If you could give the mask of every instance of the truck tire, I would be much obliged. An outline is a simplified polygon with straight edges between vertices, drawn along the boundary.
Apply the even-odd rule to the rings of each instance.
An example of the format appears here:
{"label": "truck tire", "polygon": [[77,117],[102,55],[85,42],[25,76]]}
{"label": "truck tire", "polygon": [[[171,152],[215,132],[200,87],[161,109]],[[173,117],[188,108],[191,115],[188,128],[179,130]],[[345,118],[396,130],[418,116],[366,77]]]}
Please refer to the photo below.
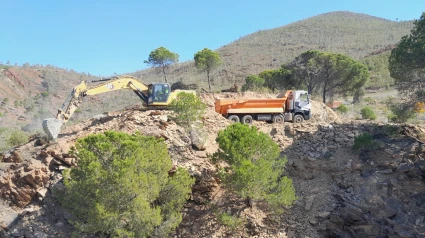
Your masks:
{"label": "truck tire", "polygon": [[281,114],[276,114],[278,115],[274,115],[272,119],[273,123],[284,123],[284,116]]}
{"label": "truck tire", "polygon": [[248,115],[246,115],[242,117],[242,120],[241,120],[243,124],[252,124],[253,120],[252,116]]}
{"label": "truck tire", "polygon": [[233,122],[240,122],[240,120],[239,116],[235,115],[232,115],[228,117],[229,120]]}
{"label": "truck tire", "polygon": [[305,120],[304,119],[303,115],[299,114],[296,114],[293,118],[293,123],[301,123]]}

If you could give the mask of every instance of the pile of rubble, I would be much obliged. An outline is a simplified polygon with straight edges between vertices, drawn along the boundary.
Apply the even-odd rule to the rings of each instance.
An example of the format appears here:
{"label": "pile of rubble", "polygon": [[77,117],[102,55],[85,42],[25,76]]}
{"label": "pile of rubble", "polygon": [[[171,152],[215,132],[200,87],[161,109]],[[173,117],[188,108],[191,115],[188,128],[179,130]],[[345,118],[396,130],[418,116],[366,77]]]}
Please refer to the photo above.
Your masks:
{"label": "pile of rubble", "polygon": [[[19,163],[13,162],[13,164],[2,172],[6,175],[0,178],[0,197],[18,207],[22,208],[29,204],[36,195],[42,196],[46,191],[45,187],[49,180],[49,176],[48,168],[39,161],[34,160],[29,163]],[[8,159],[15,157],[13,155],[10,157],[5,157]],[[17,153],[15,150],[14,152],[16,155]]]}
{"label": "pile of rubble", "polygon": [[[52,186],[61,186],[61,171],[72,166],[76,166],[79,162],[67,154],[77,139],[95,133],[100,133],[106,130],[116,130],[131,133],[138,131],[145,135],[164,138],[174,165],[188,168],[189,172],[196,178],[197,182],[193,189],[192,201],[198,204],[202,204],[206,201],[213,200],[218,188],[215,172],[215,168],[209,161],[207,157],[218,149],[215,139],[218,132],[231,123],[214,111],[214,98],[218,95],[208,94],[201,95],[208,108],[202,120],[203,124],[203,130],[207,132],[206,136],[197,135],[186,131],[169,119],[171,111],[144,111],[130,110],[119,112],[113,112],[96,116],[91,120],[72,126],[63,128],[61,134],[56,143],[45,145],[42,140],[36,140],[1,155],[2,169],[2,176],[0,180],[0,198],[17,211],[21,211],[33,202],[43,200],[45,196],[50,194]],[[285,136],[281,126],[263,122],[255,122],[255,125],[265,132],[270,134],[269,131],[279,131],[280,133],[271,133],[273,139],[280,144],[282,148],[292,143],[293,139]],[[244,97],[266,96],[273,97],[267,94],[257,95],[245,92]],[[234,93],[220,95],[226,97],[238,97]],[[10,224],[3,224],[6,229]]]}
{"label": "pile of rubble", "polygon": [[[300,198],[284,219],[293,230],[300,236],[309,231],[312,237],[422,237],[425,232],[425,227],[423,210],[425,205],[425,184],[423,178],[425,174],[425,145],[416,139],[424,133],[425,129],[418,126],[400,125],[395,126],[374,124],[364,121],[345,123],[337,123],[327,126],[319,126],[316,131],[298,133],[293,144],[283,151],[289,160],[287,172],[293,180]],[[372,135],[376,148],[369,151],[353,151],[355,137],[365,133]],[[407,130],[411,135],[405,136]]]}
{"label": "pile of rubble", "polygon": [[[42,200],[46,195],[51,193],[51,188],[57,185],[61,178],[61,171],[67,168],[78,165],[78,161],[68,153],[78,138],[97,133],[101,133],[106,130],[115,130],[129,133],[140,132],[145,135],[160,138],[164,138],[169,150],[170,156],[175,166],[185,167],[197,180],[194,190],[192,200],[201,203],[210,198],[212,193],[218,186],[216,180],[211,176],[215,173],[215,169],[206,158],[209,153],[213,153],[218,148],[215,144],[215,136],[219,130],[224,128],[230,123],[224,118],[208,111],[203,118],[204,131],[208,131],[207,136],[187,131],[170,119],[171,111],[135,111],[130,110],[99,115],[92,119],[74,126],[63,128],[61,134],[56,143],[44,144],[42,138],[32,141],[27,144],[1,154],[0,198],[8,206],[13,208],[17,211],[26,214],[25,207],[33,202]],[[1,228],[9,229],[10,225],[0,219]]]}
{"label": "pile of rubble", "polygon": [[[164,138],[174,165],[185,167],[196,180],[191,199],[185,207],[183,222],[173,236],[180,237],[221,236],[238,234],[242,236],[273,237],[419,237],[425,232],[423,210],[425,203],[425,185],[423,181],[425,170],[425,148],[421,141],[425,134],[425,130],[419,126],[399,125],[395,131],[386,125],[373,124],[366,121],[343,121],[337,114],[320,102],[312,102],[312,119],[301,124],[286,123],[278,124],[255,121],[254,125],[261,131],[269,135],[277,143],[288,160],[285,174],[292,178],[299,199],[277,222],[269,219],[266,212],[256,207],[247,210],[241,201],[227,197],[220,186],[215,167],[207,157],[219,148],[215,141],[218,132],[231,123],[214,111],[214,99],[219,98],[251,98],[255,97],[272,98],[271,94],[256,94],[249,93],[200,94],[208,108],[202,120],[204,133],[192,133],[171,121],[171,111],[145,111],[129,110],[98,115],[92,119],[63,129],[56,143],[46,144],[41,140],[35,140],[0,155],[0,181],[1,215],[0,224],[5,230],[0,235],[18,236],[70,236],[73,230],[67,221],[69,216],[62,210],[51,192],[51,188],[63,189],[61,170],[78,165],[78,161],[67,153],[78,138],[108,130],[114,130],[132,133],[138,131],[146,135]],[[232,213],[237,210],[246,220],[249,228],[231,231],[219,223],[214,213],[214,207],[219,207]],[[369,152],[352,151],[355,137],[364,133],[373,135],[379,149]]]}

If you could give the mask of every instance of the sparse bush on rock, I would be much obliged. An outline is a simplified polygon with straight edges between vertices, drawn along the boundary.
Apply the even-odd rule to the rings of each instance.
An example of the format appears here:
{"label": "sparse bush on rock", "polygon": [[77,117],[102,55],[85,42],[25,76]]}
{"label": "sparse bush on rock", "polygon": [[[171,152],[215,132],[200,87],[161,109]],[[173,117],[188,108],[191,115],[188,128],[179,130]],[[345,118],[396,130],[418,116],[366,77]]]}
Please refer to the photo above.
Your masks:
{"label": "sparse bush on rock", "polygon": [[373,136],[367,133],[365,133],[355,137],[354,142],[353,149],[357,151],[369,151],[373,150],[377,148],[377,143],[373,140]]}
{"label": "sparse bush on rock", "polygon": [[217,218],[221,224],[227,227],[233,231],[240,227],[242,224],[243,226],[243,219],[238,217],[232,216],[231,214],[225,213],[221,213],[217,215]]}
{"label": "sparse bush on rock", "polygon": [[17,130],[13,132],[12,132],[8,140],[7,139],[7,144],[12,147],[21,145],[28,141],[28,137],[23,131]]}

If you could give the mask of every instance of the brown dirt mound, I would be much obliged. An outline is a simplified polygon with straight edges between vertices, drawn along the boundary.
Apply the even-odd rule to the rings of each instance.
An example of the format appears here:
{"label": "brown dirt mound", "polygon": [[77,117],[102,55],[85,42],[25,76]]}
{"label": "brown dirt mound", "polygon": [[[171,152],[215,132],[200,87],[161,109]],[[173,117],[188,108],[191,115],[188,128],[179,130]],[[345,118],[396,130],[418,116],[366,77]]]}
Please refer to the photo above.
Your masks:
{"label": "brown dirt mound", "polygon": [[338,117],[337,113],[323,103],[322,102],[314,101],[312,99],[312,109],[311,107],[312,115],[311,122],[316,123],[325,123],[340,122],[340,118]]}

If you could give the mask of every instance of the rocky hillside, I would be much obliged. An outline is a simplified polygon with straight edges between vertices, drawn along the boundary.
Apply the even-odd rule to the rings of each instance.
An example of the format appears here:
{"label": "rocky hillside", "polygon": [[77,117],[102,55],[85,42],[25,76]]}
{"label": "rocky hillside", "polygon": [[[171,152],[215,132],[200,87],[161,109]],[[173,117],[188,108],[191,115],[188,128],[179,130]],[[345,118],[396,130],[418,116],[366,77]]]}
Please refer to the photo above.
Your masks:
{"label": "rocky hillside", "polygon": [[[351,121],[342,119],[321,103],[313,102],[313,118],[302,124],[286,123],[282,125],[254,122],[260,131],[268,134],[280,147],[282,152],[288,159],[285,174],[292,178],[299,198],[297,202],[279,217],[272,216],[260,203],[246,209],[243,202],[225,193],[217,177],[215,167],[207,157],[219,148],[214,141],[218,131],[228,126],[230,122],[214,112],[213,105],[214,97],[210,94],[201,94],[202,99],[208,104],[208,110],[203,119],[206,128],[209,133],[206,141],[192,146],[187,132],[169,119],[170,111],[148,111],[126,110],[103,114],[63,130],[56,144],[47,144],[40,138],[35,138],[24,145],[1,154],[0,172],[0,214],[1,236],[14,237],[69,237],[74,230],[68,222],[69,214],[61,208],[51,191],[55,189],[63,190],[62,177],[63,169],[78,165],[78,160],[69,156],[68,151],[78,137],[113,129],[126,132],[139,131],[147,135],[164,138],[175,166],[185,167],[196,180],[192,195],[184,210],[184,220],[172,236],[177,237],[406,237],[423,237],[425,226],[423,213],[425,192],[424,176],[425,172],[425,147],[422,141],[425,136],[425,128],[411,125],[387,125],[375,124],[368,121]],[[244,226],[232,230],[221,224],[215,215],[217,211],[225,211],[241,217],[245,221]],[[354,138],[363,133],[373,134],[376,150],[358,152],[352,149]],[[228,94],[215,94],[215,98],[256,97],[272,97],[266,94]]]}
{"label": "rocky hillside", "polygon": [[[0,126],[6,126],[31,131],[29,127],[35,127],[35,121],[39,122],[41,118],[48,116],[54,115],[73,87],[83,80],[89,81],[96,78],[86,74],[81,74],[71,70],[67,70],[49,66],[41,66],[37,65],[24,67],[0,65],[0,111],[3,115],[0,119]],[[18,121],[20,123],[9,123]]]}

